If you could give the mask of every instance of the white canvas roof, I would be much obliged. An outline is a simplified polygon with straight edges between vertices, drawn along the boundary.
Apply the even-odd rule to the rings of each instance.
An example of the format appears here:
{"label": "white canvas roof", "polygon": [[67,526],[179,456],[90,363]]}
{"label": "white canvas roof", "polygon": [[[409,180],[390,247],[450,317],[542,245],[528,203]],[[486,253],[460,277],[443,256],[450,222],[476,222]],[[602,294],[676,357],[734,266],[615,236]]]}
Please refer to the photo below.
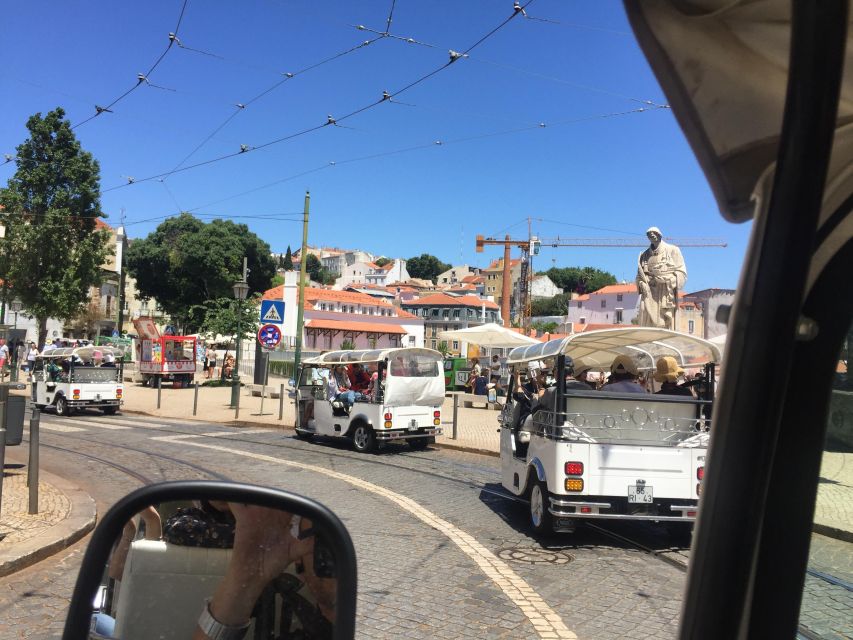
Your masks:
{"label": "white canvas roof", "polygon": [[491,347],[511,347],[523,345],[537,344],[540,342],[534,338],[527,336],[495,323],[489,323],[464,329],[439,332],[439,338],[463,341],[480,346]]}
{"label": "white canvas roof", "polygon": [[399,355],[406,356],[410,355],[431,356],[438,360],[443,360],[442,354],[436,350],[421,348],[393,348],[389,349],[331,351],[312,358],[305,359],[303,362],[307,364],[344,364],[360,362],[377,362],[392,358]]}
{"label": "white canvas roof", "polygon": [[122,348],[110,346],[94,346],[90,345],[81,347],[65,347],[49,350],[40,354],[43,358],[62,358],[76,355],[84,360],[93,360],[94,352],[98,351],[103,355],[109,353],[113,354],[118,358],[122,357],[124,351]]}
{"label": "white canvas roof", "polygon": [[631,355],[641,370],[655,368],[657,359],[664,356],[673,356],[680,366],[699,366],[709,362],[721,362],[721,353],[719,347],[703,339],[669,330],[647,327],[632,327],[601,330],[581,333],[527,347],[519,347],[512,350],[507,358],[510,364],[544,359],[564,354],[580,360],[594,368],[607,369],[617,355]]}

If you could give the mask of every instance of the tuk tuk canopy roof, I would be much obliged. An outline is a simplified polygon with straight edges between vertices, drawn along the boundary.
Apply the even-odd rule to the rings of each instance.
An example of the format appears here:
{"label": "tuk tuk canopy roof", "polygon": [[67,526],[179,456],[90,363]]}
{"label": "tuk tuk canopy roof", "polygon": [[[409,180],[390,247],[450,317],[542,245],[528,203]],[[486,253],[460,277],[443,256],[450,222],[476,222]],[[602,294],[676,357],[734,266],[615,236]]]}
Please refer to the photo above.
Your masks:
{"label": "tuk tuk canopy roof", "polygon": [[40,357],[47,358],[64,358],[76,355],[83,360],[93,360],[95,352],[99,352],[102,356],[108,353],[114,355],[117,359],[122,357],[124,353],[123,349],[119,347],[109,346],[97,346],[90,345],[81,347],[65,347],[44,351],[40,355]]}
{"label": "tuk tuk canopy roof", "polygon": [[653,369],[661,356],[673,356],[680,366],[699,366],[709,362],[721,362],[721,353],[718,346],[700,338],[670,330],[647,327],[632,327],[600,330],[576,334],[527,347],[519,347],[512,350],[507,359],[508,363],[520,363],[550,358],[563,354],[571,356],[575,360],[582,359],[585,364],[597,369],[607,369],[617,355],[631,355],[640,369]]}
{"label": "tuk tuk canopy roof", "polygon": [[399,356],[408,356],[415,355],[433,357],[440,362],[443,358],[442,354],[435,350],[423,348],[393,348],[389,349],[353,350],[332,351],[304,360],[304,364],[329,364],[327,365],[354,363],[377,362]]}

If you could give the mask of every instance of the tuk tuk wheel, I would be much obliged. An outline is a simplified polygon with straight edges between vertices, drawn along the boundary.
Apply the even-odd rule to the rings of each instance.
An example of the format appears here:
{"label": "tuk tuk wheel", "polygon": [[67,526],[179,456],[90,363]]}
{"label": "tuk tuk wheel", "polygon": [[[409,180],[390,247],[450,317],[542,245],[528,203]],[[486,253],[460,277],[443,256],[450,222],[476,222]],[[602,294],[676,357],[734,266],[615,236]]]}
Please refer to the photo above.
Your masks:
{"label": "tuk tuk wheel", "polygon": [[295,432],[298,439],[310,442],[313,440],[313,434],[308,432],[297,429]]}
{"label": "tuk tuk wheel", "polygon": [[61,416],[66,416],[70,415],[70,409],[67,402],[66,398],[60,394],[55,400],[55,407],[56,415]]}
{"label": "tuk tuk wheel", "polygon": [[375,446],[375,435],[372,430],[368,425],[361,423],[355,427],[352,435],[353,445],[356,451],[363,453],[371,452]]}
{"label": "tuk tuk wheel", "polygon": [[109,407],[104,407],[102,408],[102,412],[106,415],[114,415],[117,413],[118,407],[112,406],[107,406]]}
{"label": "tuk tuk wheel", "polygon": [[530,508],[531,524],[534,532],[541,534],[553,532],[553,519],[551,514],[548,509],[549,502],[547,486],[544,481],[536,480],[531,489],[530,498]]}

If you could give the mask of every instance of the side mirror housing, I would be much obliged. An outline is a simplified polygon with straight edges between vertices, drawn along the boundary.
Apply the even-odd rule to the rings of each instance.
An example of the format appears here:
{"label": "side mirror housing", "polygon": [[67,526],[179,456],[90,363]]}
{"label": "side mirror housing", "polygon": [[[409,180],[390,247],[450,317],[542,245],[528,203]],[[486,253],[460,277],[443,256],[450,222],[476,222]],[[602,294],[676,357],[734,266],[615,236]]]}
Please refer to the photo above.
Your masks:
{"label": "side mirror housing", "polygon": [[[281,619],[274,608],[261,603],[279,601],[288,606],[288,598],[306,598],[313,602],[314,622],[326,626],[322,637],[354,638],[357,582],[355,550],[346,528],[329,509],[308,498],[276,489],[229,482],[179,481],[142,487],[120,500],[108,511],[94,531],[80,569],[66,619],[63,639],[88,638],[91,625],[107,625],[107,636],[129,637],[124,630],[151,632],[156,637],[190,637],[197,627],[214,638],[221,624],[215,619],[243,611],[245,627],[269,628],[285,634],[288,629],[274,629]],[[93,612],[96,596],[114,588],[117,580],[122,581],[117,598],[103,597],[96,601],[106,603]],[[214,536],[198,535],[200,521],[209,527]],[[193,564],[200,578],[194,582]],[[193,527],[186,526],[188,518],[193,518]],[[160,630],[143,626],[156,623]]]}

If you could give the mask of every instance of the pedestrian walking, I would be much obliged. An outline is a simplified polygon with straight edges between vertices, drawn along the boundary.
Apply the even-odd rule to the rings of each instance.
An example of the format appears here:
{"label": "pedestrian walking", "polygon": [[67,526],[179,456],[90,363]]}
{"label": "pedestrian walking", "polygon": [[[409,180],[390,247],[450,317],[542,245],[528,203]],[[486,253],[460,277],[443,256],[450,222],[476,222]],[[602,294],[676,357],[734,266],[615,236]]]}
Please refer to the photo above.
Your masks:
{"label": "pedestrian walking", "polygon": [[0,381],[5,380],[5,368],[10,354],[9,347],[5,339],[0,339]]}
{"label": "pedestrian walking", "polygon": [[213,345],[208,344],[205,353],[205,361],[204,366],[206,374],[206,379],[211,379],[214,373],[216,364],[216,353],[212,346]]}

